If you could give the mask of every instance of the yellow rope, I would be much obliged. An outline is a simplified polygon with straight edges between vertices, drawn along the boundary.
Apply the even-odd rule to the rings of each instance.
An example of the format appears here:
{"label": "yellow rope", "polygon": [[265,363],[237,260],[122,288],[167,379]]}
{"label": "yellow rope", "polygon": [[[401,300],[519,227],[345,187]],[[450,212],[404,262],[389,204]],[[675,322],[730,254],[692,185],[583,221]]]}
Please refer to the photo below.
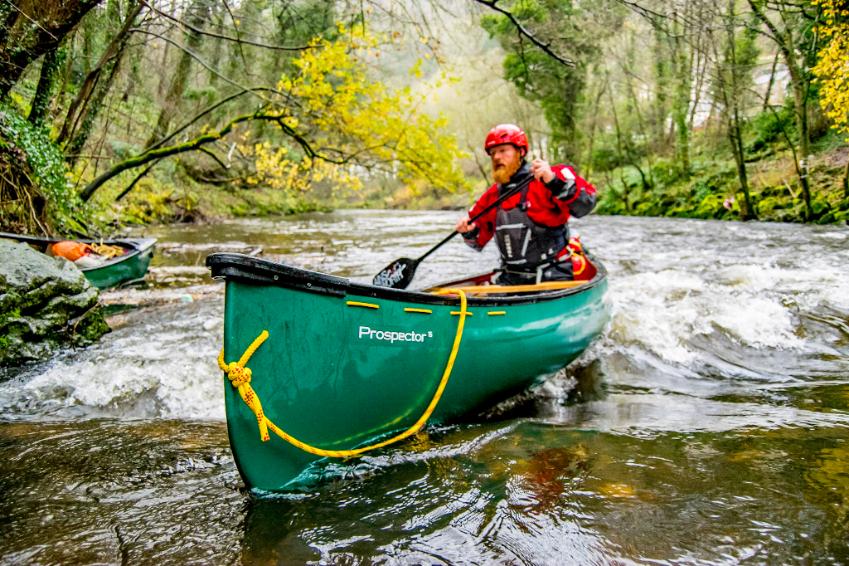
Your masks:
{"label": "yellow rope", "polygon": [[269,440],[268,428],[284,440],[305,451],[323,457],[345,458],[354,456],[395,443],[415,434],[426,424],[439,402],[451,375],[462,338],[465,318],[467,314],[467,299],[464,292],[458,288],[457,293],[460,298],[460,311],[456,334],[446,367],[432,400],[417,421],[406,430],[386,440],[364,447],[348,450],[327,450],[313,446],[295,438],[278,427],[264,415],[260,400],[250,385],[251,369],[244,366],[256,350],[268,337],[268,333],[265,329],[252,343],[237,362],[225,364],[223,348],[218,358],[219,367],[228,375],[232,385],[236,387],[241,397],[257,418],[262,442]]}
{"label": "yellow rope", "polygon": [[268,420],[264,415],[260,401],[250,384],[252,374],[251,369],[244,366],[256,350],[269,336],[268,330],[263,330],[261,334],[255,339],[243,354],[239,361],[226,364],[224,360],[224,352],[223,347],[218,358],[218,365],[227,375],[231,383],[237,390],[243,400],[256,416],[258,423],[261,438],[263,442],[269,440],[267,424]]}
{"label": "yellow rope", "polygon": [[90,246],[94,252],[107,258],[119,257],[125,253],[125,249],[119,246],[106,244],[102,243],[92,243]]}

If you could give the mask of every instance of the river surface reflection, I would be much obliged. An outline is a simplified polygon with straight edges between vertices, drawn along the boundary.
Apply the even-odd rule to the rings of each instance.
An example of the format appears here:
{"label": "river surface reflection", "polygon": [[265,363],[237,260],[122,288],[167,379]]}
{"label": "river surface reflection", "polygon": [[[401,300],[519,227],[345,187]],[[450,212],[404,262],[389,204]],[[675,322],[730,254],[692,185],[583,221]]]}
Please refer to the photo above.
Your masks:
{"label": "river surface reflection", "polygon": [[[64,353],[49,362],[6,372],[0,387],[0,562],[14,564],[165,563],[530,563],[806,563],[849,562],[849,242],[847,228],[592,216],[575,223],[585,243],[608,267],[613,318],[605,334],[577,362],[533,390],[462,423],[432,429],[408,443],[338,466],[336,478],[307,493],[260,500],[246,494],[230,454],[223,409],[223,382],[215,362],[222,335],[223,286],[209,278],[203,260],[212,251],[249,253],[365,282],[397,256],[417,257],[452,229],[457,212],[340,211],[335,213],[152,228],[147,234],[161,239],[146,287],[105,292],[113,332],[89,349]],[[420,265],[414,285],[421,287],[494,265],[496,252],[475,253],[455,240]]]}

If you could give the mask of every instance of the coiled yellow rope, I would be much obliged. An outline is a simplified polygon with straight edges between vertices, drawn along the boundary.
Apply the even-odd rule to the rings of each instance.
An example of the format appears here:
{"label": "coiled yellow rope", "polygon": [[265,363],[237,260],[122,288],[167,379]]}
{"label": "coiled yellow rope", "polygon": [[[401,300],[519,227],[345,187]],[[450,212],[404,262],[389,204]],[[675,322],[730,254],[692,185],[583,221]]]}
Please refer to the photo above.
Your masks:
{"label": "coiled yellow rope", "polygon": [[348,450],[328,450],[313,446],[295,438],[278,427],[264,415],[260,399],[250,385],[252,372],[246,365],[250,358],[263,342],[270,336],[266,329],[254,340],[237,362],[225,363],[223,348],[218,357],[218,366],[226,373],[232,385],[236,387],[241,397],[255,415],[258,423],[260,435],[263,442],[269,440],[268,428],[284,440],[305,451],[322,457],[343,458],[351,457],[392,444],[414,435],[426,424],[439,402],[451,375],[462,338],[465,318],[468,314],[466,294],[458,288],[457,293],[460,298],[460,308],[458,324],[452,348],[443,374],[432,400],[417,421],[406,430],[386,440],[364,447]]}
{"label": "coiled yellow rope", "polygon": [[95,253],[104,257],[111,259],[111,258],[120,256],[126,253],[126,250],[119,246],[106,244],[102,243],[93,243],[89,245]]}

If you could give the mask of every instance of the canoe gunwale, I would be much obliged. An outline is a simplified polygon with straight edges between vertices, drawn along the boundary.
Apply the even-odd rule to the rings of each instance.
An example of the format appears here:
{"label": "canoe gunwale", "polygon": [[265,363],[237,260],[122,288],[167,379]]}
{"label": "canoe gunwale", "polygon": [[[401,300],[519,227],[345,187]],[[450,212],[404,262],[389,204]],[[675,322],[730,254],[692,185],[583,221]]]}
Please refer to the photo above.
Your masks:
{"label": "canoe gunwale", "polygon": [[[455,297],[435,295],[429,292],[404,290],[353,282],[349,279],[308,270],[245,255],[232,253],[213,253],[206,257],[206,265],[210,268],[212,278],[239,281],[253,284],[279,286],[312,293],[342,297],[349,295],[390,300],[398,302],[439,305],[455,305],[459,299]],[[491,306],[528,304],[557,299],[588,291],[606,279],[607,272],[603,264],[591,255],[587,254],[597,271],[596,275],[584,285],[568,289],[510,296],[469,296],[468,301],[469,306]]]}

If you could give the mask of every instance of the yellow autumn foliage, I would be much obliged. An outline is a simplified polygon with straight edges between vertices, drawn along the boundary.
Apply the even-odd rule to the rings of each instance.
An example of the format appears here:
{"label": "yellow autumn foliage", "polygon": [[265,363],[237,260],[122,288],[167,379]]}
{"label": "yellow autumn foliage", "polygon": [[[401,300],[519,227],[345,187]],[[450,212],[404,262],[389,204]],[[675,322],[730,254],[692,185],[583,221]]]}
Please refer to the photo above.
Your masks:
{"label": "yellow autumn foliage", "polygon": [[820,102],[826,114],[832,121],[836,130],[849,136],[849,3],[845,0],[813,0],[814,4],[823,8],[822,21],[817,28],[826,42],[824,47],[818,52],[818,61],[813,70],[820,84]]}
{"label": "yellow autumn foliage", "polygon": [[466,181],[457,164],[458,158],[465,157],[454,137],[446,132],[446,121],[443,117],[433,118],[419,110],[424,101],[423,95],[412,95],[410,89],[392,90],[370,75],[367,62],[379,54],[379,38],[367,33],[360,26],[349,30],[340,25],[337,40],[317,38],[292,63],[297,72],[283,75],[277,85],[279,103],[265,112],[274,112],[285,126],[307,141],[317,156],[310,158],[287,131],[279,146],[268,141],[254,142],[244,139],[239,149],[254,160],[255,174],[248,178],[249,183],[290,191],[307,191],[312,183],[326,181],[339,188],[358,190],[373,170],[388,173],[408,187],[421,186],[423,179],[429,186],[450,191],[466,188]]}

